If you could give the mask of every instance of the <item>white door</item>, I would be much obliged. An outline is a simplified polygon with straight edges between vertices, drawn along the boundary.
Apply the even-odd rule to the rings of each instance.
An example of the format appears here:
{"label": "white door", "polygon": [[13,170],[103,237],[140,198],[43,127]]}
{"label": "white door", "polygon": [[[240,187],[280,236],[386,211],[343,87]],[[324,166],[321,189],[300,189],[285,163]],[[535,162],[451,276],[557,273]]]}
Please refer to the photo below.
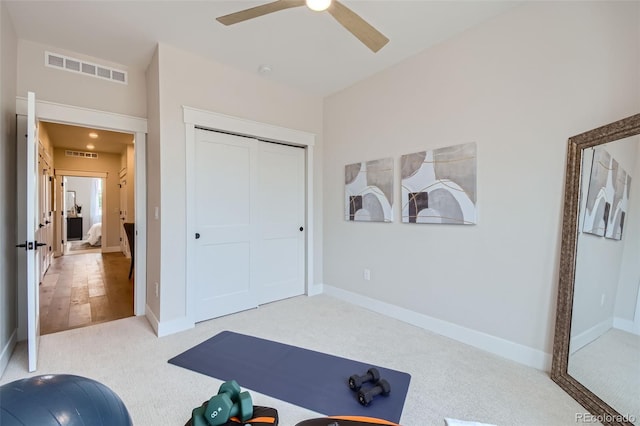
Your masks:
{"label": "white door", "polygon": [[19,116],[17,132],[19,161],[18,184],[19,196],[18,211],[21,216],[19,234],[22,240],[18,246],[24,253],[19,255],[20,275],[20,286],[26,286],[27,322],[28,357],[28,369],[30,373],[36,370],[39,334],[39,296],[38,289],[39,265],[37,257],[38,244],[36,240],[36,233],[39,225],[38,208],[38,185],[37,148],[35,106],[35,94],[29,91],[28,98],[27,117]]}
{"label": "white door", "polygon": [[196,322],[256,307],[257,299],[252,287],[252,277],[255,273],[252,260],[255,256],[256,213],[251,200],[255,197],[256,181],[257,140],[203,130],[196,130],[195,161],[196,166],[195,211],[196,235],[189,237],[196,238],[195,260]]}
{"label": "white door", "polygon": [[259,305],[303,294],[305,289],[305,234],[304,230],[305,220],[305,149],[283,145],[259,142],[257,207],[259,231],[258,249],[256,259],[257,264],[256,287]]}
{"label": "white door", "polygon": [[196,130],[195,160],[196,170],[195,205],[196,241],[195,246],[196,322],[256,307],[261,304],[303,294],[305,278],[305,223],[305,151],[299,148],[263,142],[254,139],[204,130]]}

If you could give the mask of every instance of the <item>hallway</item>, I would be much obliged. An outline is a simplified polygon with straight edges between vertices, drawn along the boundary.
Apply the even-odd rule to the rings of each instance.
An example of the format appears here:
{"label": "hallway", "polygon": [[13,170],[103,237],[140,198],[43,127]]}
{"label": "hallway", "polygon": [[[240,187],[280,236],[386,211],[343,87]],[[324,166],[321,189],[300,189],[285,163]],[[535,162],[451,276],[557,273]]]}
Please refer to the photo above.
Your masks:
{"label": "hallway", "polygon": [[133,282],[128,279],[130,260],[121,253],[80,253],[58,257],[54,259],[40,286],[40,327],[42,335],[90,325],[127,317],[133,315],[133,299],[134,289]]}

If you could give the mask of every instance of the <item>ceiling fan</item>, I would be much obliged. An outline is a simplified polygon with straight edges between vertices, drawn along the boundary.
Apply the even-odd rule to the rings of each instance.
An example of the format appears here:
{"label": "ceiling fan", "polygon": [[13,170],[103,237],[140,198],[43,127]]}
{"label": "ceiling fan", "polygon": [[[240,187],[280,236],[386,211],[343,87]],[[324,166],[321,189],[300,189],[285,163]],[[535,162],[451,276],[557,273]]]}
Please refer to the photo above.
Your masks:
{"label": "ceiling fan", "polygon": [[349,31],[370,49],[374,52],[378,51],[388,43],[389,39],[377,30],[358,15],[337,0],[277,0],[272,2],[216,18],[221,23],[227,26],[282,10],[302,6],[306,4],[311,10],[320,11],[327,11],[345,28]]}

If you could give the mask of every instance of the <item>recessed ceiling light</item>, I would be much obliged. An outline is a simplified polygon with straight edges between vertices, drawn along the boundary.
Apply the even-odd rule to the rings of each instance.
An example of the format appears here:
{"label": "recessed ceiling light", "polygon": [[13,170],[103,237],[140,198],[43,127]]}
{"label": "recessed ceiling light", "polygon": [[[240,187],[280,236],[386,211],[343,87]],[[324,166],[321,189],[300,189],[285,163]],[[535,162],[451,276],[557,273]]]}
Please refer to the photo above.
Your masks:
{"label": "recessed ceiling light", "polygon": [[89,132],[89,137],[94,139],[98,138],[98,134],[95,132],[91,132],[90,134]]}
{"label": "recessed ceiling light", "polygon": [[87,149],[92,150],[96,147],[92,144],[87,144],[86,147]]}

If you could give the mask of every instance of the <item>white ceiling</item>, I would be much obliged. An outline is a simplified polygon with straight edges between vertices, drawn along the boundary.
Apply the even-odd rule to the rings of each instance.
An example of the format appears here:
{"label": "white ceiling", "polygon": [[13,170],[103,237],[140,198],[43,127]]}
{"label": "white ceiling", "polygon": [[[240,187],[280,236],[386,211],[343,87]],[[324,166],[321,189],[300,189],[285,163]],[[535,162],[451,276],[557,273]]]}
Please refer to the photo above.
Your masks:
{"label": "white ceiling", "polygon": [[131,67],[146,69],[157,43],[165,43],[256,74],[260,65],[269,64],[273,71],[264,77],[301,89],[309,93],[326,96],[393,65],[419,52],[518,5],[520,1],[475,0],[471,1],[391,0],[346,0],[342,2],[388,37],[391,41],[377,53],[373,53],[342,27],[326,12],[313,12],[304,7],[285,10],[227,27],[217,22],[216,17],[265,3],[269,1],[229,0],[191,1],[176,0],[170,1],[147,0],[126,1],[64,0],[24,1],[1,0],[6,3],[18,37]]}

